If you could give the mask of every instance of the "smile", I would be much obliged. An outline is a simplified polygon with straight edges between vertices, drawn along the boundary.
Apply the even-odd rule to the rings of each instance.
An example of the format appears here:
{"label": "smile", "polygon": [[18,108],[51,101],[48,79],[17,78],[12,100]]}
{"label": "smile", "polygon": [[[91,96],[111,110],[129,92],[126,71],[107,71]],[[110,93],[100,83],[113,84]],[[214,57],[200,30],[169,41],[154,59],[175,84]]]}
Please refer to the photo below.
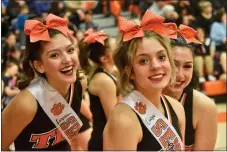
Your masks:
{"label": "smile", "polygon": [[73,67],[71,66],[67,66],[69,67],[66,67],[60,70],[61,73],[68,75],[72,74],[73,70]]}

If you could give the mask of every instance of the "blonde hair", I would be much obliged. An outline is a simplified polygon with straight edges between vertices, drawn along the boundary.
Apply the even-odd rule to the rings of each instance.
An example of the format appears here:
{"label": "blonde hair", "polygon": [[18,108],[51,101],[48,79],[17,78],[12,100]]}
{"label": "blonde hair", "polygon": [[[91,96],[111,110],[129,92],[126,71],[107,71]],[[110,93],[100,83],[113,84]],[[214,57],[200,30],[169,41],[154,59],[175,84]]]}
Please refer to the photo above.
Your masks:
{"label": "blonde hair", "polygon": [[[123,42],[122,37],[120,42],[119,42],[118,46],[115,51],[114,57],[114,61],[119,71],[120,75],[120,90],[123,95],[126,95],[135,89],[134,83],[133,82],[130,78],[131,75],[133,71],[133,68],[132,68],[134,60],[135,55],[138,48],[138,44],[141,43],[141,42],[143,38],[135,38],[129,41]],[[171,76],[170,83],[172,83],[175,81],[176,73],[175,65],[173,59],[171,51],[170,42],[170,40],[169,39],[165,39],[157,33],[149,31],[145,31],[144,34],[145,34],[144,38],[153,38],[155,39],[165,48],[167,55],[168,56],[171,68]]]}
{"label": "blonde hair", "polygon": [[199,2],[199,6],[202,12],[208,7],[212,6],[211,2],[207,1],[201,1],[203,2]]}

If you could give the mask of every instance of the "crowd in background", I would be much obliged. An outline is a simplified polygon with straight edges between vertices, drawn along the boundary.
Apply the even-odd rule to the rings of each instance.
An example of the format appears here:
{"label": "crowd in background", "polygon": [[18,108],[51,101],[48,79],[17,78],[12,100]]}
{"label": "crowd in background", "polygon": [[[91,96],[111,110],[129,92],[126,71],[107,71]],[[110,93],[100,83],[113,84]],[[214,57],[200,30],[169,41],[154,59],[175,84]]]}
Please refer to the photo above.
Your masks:
{"label": "crowd in background", "polygon": [[227,48],[226,29],[226,16],[227,0],[171,0],[167,1],[153,0],[132,0],[112,1],[108,0],[92,1],[64,1],[38,0],[40,1],[28,0],[21,1],[13,0],[1,0],[1,6],[2,10],[1,15],[2,33],[1,38],[2,42],[1,57],[1,67],[2,73],[1,77],[2,91],[2,103],[5,107],[10,101],[19,91],[17,88],[16,82],[20,77],[20,73],[23,69],[22,65],[23,55],[23,51],[25,50],[26,38],[24,31],[23,32],[25,20],[36,17],[37,18],[44,19],[50,13],[63,17],[68,20],[70,29],[72,30],[77,41],[81,40],[83,37],[83,32],[91,27],[94,29],[101,29],[93,21],[93,15],[98,14],[102,14],[106,17],[113,16],[118,17],[122,12],[129,11],[132,18],[140,18],[144,13],[148,9],[166,18],[165,22],[175,22],[177,25],[182,24],[190,26],[196,29],[198,33],[197,37],[204,44],[202,45],[195,46],[195,61],[199,74],[201,84],[206,81],[213,81],[219,79],[226,79],[226,52]]}

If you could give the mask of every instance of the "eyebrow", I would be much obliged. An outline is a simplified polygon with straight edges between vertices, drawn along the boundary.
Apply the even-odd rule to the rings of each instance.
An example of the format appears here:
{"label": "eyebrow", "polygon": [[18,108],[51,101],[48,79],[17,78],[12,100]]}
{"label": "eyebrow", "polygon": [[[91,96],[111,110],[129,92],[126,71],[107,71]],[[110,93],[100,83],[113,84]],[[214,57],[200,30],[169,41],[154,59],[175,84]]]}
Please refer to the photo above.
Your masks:
{"label": "eyebrow", "polygon": [[[193,61],[187,61],[183,63],[189,64],[193,64]],[[176,60],[175,60],[174,61],[178,63],[180,62]]]}
{"label": "eyebrow", "polygon": [[[148,53],[142,53],[138,55],[137,56],[137,57],[142,56],[148,56]],[[167,51],[165,50],[160,50],[155,54],[159,54],[165,52]]]}
{"label": "eyebrow", "polygon": [[[46,53],[48,54],[52,52],[58,51],[62,49],[57,48],[57,49],[50,50]],[[73,46],[73,44],[70,44],[66,46],[65,49],[67,49]]]}

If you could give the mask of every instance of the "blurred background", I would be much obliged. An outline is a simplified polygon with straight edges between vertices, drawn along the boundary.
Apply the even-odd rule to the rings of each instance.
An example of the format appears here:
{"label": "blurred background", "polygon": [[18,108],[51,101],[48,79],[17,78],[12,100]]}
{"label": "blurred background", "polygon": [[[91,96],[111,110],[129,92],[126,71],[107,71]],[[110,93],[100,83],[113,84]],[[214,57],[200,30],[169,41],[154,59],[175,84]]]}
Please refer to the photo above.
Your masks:
{"label": "blurred background", "polygon": [[122,0],[118,1],[110,0],[86,1],[41,0],[40,0],[1,0],[1,86],[1,90],[2,110],[19,91],[15,82],[20,78],[21,71],[24,69],[21,65],[23,58],[23,52],[25,48],[26,37],[23,31],[25,20],[35,18],[44,19],[50,13],[60,16],[68,20],[70,29],[74,32],[74,36],[77,41],[82,40],[84,31],[91,27],[97,30],[103,30],[112,37],[112,46],[114,49],[116,45],[117,29],[117,17],[122,16],[129,18],[141,18],[147,9],[148,9],[166,18],[165,22],[174,22],[178,25],[183,24],[190,26],[197,30],[198,33],[197,38],[205,44],[195,47],[195,61],[199,74],[200,87],[199,90],[214,100],[218,109],[218,137],[215,150],[226,150],[226,103],[227,99],[226,86],[226,52],[227,48],[226,33],[226,20],[227,0],[170,0],[166,1],[156,0]]}

